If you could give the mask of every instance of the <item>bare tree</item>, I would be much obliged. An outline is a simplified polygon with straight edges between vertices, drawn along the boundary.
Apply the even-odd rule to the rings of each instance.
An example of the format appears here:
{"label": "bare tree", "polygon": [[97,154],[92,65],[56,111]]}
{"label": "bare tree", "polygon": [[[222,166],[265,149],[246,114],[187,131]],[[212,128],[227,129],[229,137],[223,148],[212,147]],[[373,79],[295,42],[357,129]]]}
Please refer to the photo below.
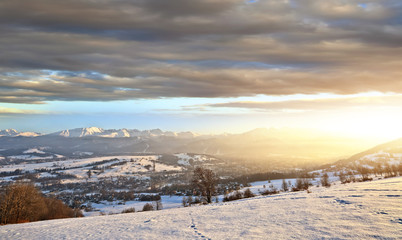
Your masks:
{"label": "bare tree", "polygon": [[216,175],[212,170],[203,168],[201,167],[197,167],[194,171],[194,173],[192,183],[198,188],[202,195],[202,196],[206,197],[207,202],[210,203],[212,202],[212,196],[214,196],[216,191],[216,187],[217,181],[218,179]]}
{"label": "bare tree", "polygon": [[285,190],[285,192],[289,190],[289,188],[288,184],[284,178],[282,181],[282,188],[284,192]]}
{"label": "bare tree", "polygon": [[6,224],[10,223],[14,223],[34,221],[41,220],[46,213],[43,211],[47,211],[46,206],[40,192],[31,184],[12,184],[7,187],[4,195],[1,200],[0,209],[0,215],[1,223]]}
{"label": "bare tree", "polygon": [[151,204],[153,205],[153,209],[158,210],[162,210],[163,208],[162,201],[160,200],[156,201],[155,201]]}
{"label": "bare tree", "polygon": [[83,216],[80,210],[74,210],[70,208],[61,201],[53,198],[46,198],[41,193],[33,184],[25,183],[15,183],[6,187],[5,191],[0,197],[0,224],[6,224],[26,222],[50,219],[74,217],[79,217]]}

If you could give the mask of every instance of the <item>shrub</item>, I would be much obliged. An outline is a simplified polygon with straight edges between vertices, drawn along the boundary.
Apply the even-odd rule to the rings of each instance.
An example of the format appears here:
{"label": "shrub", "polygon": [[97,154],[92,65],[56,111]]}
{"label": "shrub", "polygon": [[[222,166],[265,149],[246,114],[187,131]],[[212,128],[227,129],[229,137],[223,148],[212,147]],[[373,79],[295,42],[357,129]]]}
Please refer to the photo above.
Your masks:
{"label": "shrub", "polygon": [[282,188],[284,192],[288,191],[289,190],[289,186],[285,179],[283,179],[282,182]]}
{"label": "shrub", "polygon": [[279,191],[278,190],[274,188],[275,189],[268,189],[262,192],[261,191],[261,195],[271,195],[279,193]]}
{"label": "shrub", "polygon": [[237,190],[237,191],[234,192],[230,194],[225,195],[223,201],[223,202],[232,201],[244,198],[244,197],[243,193]]}
{"label": "shrub", "polygon": [[191,195],[187,197],[183,197],[182,201],[182,205],[185,207],[190,206],[194,204],[199,204],[203,203],[202,204],[206,203],[206,199],[205,201],[202,197],[198,196],[194,197],[194,199]]}
{"label": "shrub", "polygon": [[250,198],[255,196],[249,188],[247,188],[244,192],[244,198]]}
{"label": "shrub", "polygon": [[322,186],[326,187],[330,187],[331,185],[331,183],[329,181],[329,177],[327,173],[325,173],[321,178],[321,182]]}
{"label": "shrub", "polygon": [[77,209],[71,209],[60,200],[53,198],[47,198],[42,195],[40,191],[35,188],[33,184],[19,183],[7,186],[4,192],[0,197],[0,224],[6,224],[27,222],[52,219],[76,217],[82,217],[83,215],[81,211]]}
{"label": "shrub", "polygon": [[161,196],[156,194],[157,195],[142,194],[139,196],[139,200],[142,201],[157,201],[161,200]]}
{"label": "shrub", "polygon": [[188,202],[187,198],[183,196],[182,201],[183,208],[184,207],[190,206],[188,204]]}
{"label": "shrub", "polygon": [[308,190],[308,189],[311,184],[309,180],[310,179],[304,178],[298,178],[296,181],[296,186],[292,188],[292,191],[295,191]]}
{"label": "shrub", "polygon": [[84,216],[80,210],[78,209],[73,209],[64,204],[61,200],[53,198],[45,198],[45,202],[47,207],[47,215],[46,219],[56,219],[67,218],[78,217],[82,217]]}
{"label": "shrub", "polygon": [[146,203],[143,207],[142,211],[153,211],[154,209],[153,205],[149,203]]}
{"label": "shrub", "polygon": [[121,212],[124,213],[134,213],[135,212],[135,208],[133,207],[125,209]]}

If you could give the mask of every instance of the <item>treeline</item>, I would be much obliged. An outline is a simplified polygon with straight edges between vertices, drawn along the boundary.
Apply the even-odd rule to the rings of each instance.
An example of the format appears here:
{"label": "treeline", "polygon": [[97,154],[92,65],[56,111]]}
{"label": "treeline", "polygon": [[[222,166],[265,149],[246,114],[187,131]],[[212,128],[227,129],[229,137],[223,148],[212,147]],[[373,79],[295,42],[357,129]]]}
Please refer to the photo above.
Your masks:
{"label": "treeline", "polygon": [[20,223],[44,220],[66,218],[79,217],[83,217],[82,211],[75,209],[71,209],[60,200],[53,198],[44,197],[39,190],[35,188],[33,184],[23,183],[16,183],[8,186],[1,190],[0,199],[0,224],[7,224]]}
{"label": "treeline", "polygon": [[295,171],[291,171],[293,172],[268,172],[251,174],[245,175],[238,177],[237,177],[230,181],[232,181],[242,183],[247,183],[251,182],[264,181],[268,179],[272,180],[279,179],[303,178],[313,178],[314,176],[305,172]]}

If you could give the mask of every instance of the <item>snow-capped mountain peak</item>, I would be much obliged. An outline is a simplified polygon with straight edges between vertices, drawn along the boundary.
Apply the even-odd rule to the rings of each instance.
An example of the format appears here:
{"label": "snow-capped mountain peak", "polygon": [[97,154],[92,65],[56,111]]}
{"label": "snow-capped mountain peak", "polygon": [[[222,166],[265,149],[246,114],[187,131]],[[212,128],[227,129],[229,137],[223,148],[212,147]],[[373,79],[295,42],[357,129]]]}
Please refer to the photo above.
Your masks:
{"label": "snow-capped mountain peak", "polygon": [[95,127],[89,127],[87,128],[78,128],[65,130],[49,134],[54,136],[73,137],[89,137],[93,136],[100,137],[113,138],[142,137],[149,138],[165,136],[167,137],[188,138],[193,138],[199,136],[191,132],[179,132],[163,131],[160,129],[143,130],[143,131],[136,129],[125,129],[127,128],[119,129],[106,129]]}
{"label": "snow-capped mountain peak", "polygon": [[[126,128],[120,129],[105,129],[97,127],[85,127],[83,128],[66,129],[64,130],[55,132],[48,134],[44,134],[50,136],[60,136],[69,138],[94,137],[117,138],[134,138],[132,137],[145,138],[169,137],[190,139],[201,136],[192,132],[182,132],[164,131],[158,128],[149,130],[127,129]],[[19,136],[26,137],[35,137],[43,135],[38,133],[32,132],[19,132],[14,129],[6,129],[4,130],[0,130],[0,137],[15,137]]]}
{"label": "snow-capped mountain peak", "polygon": [[4,129],[6,130],[1,130],[0,133],[1,136],[14,136],[18,135],[19,132],[14,129]]}
{"label": "snow-capped mountain peak", "polygon": [[84,128],[82,129],[81,136],[90,136],[99,134],[104,132],[105,131],[101,128],[94,127],[90,127],[88,128]]}
{"label": "snow-capped mountain peak", "polygon": [[11,129],[0,130],[0,137],[15,137],[19,136],[30,137],[35,137],[40,135],[40,134],[33,132],[20,132],[14,129],[9,128]]}
{"label": "snow-capped mountain peak", "polygon": [[95,136],[100,135],[105,131],[101,128],[95,127],[90,127],[88,128],[77,128],[73,129],[65,130],[58,132],[53,133],[50,135],[57,135],[67,137],[76,137]]}

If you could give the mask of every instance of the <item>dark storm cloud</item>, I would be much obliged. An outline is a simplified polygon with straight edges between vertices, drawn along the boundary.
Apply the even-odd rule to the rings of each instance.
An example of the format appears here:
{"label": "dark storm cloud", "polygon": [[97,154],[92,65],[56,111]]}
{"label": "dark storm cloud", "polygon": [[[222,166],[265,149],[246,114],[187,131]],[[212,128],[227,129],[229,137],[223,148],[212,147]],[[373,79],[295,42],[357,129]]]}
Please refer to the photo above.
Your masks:
{"label": "dark storm cloud", "polygon": [[338,0],[318,1],[262,0],[252,3],[236,0],[174,0],[170,1],[156,0],[69,0],[61,1],[39,0],[2,0],[0,4],[0,102],[29,103],[38,103],[55,100],[66,100],[107,101],[144,98],[183,97],[232,97],[262,94],[273,95],[329,93],[346,94],[370,91],[393,92],[402,92],[402,60],[402,30],[401,3],[391,0],[346,1]]}

